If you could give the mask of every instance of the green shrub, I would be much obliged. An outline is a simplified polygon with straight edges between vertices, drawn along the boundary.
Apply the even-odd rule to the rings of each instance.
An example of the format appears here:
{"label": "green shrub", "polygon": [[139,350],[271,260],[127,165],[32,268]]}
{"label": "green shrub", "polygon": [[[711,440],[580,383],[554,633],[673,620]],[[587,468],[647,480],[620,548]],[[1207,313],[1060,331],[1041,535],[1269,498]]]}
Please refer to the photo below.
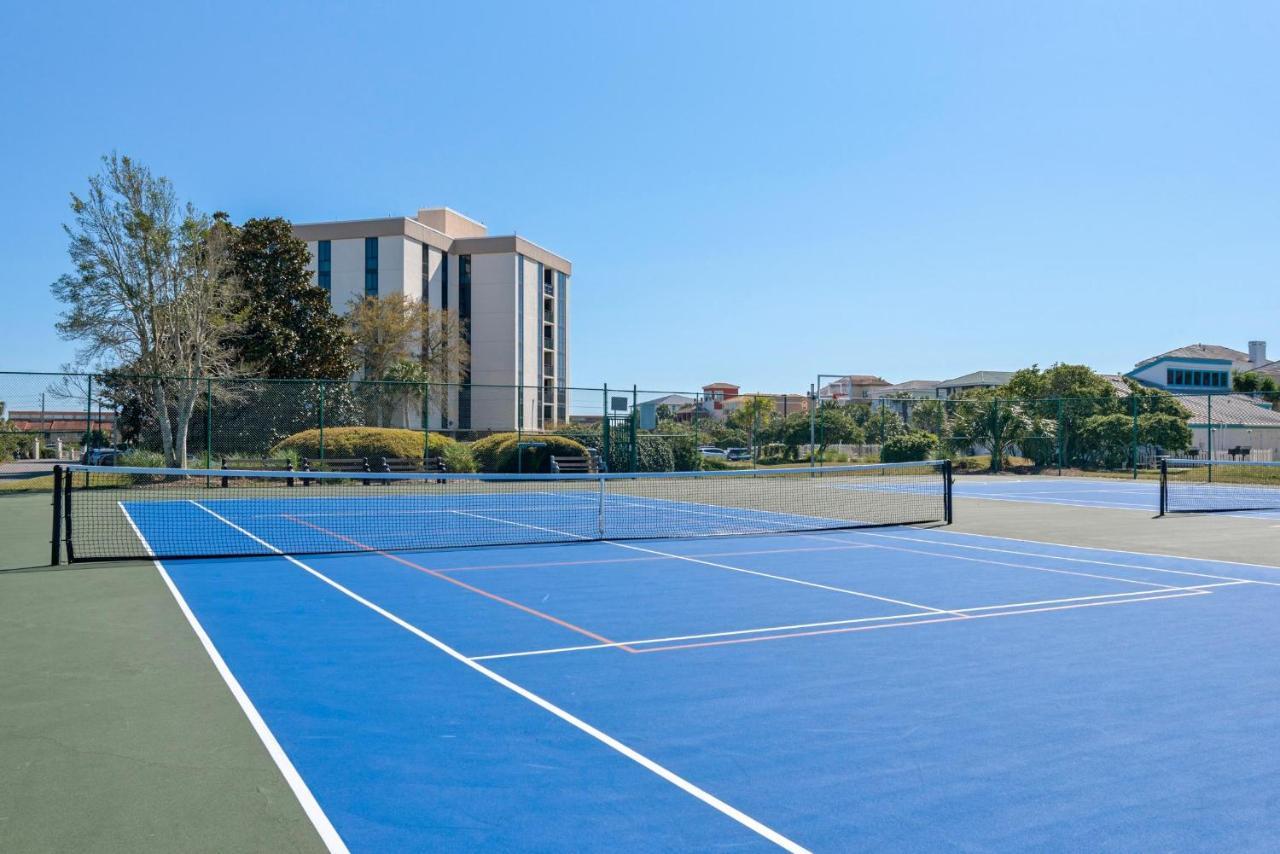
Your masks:
{"label": "green shrub", "polygon": [[[471,443],[469,450],[479,470],[487,472],[512,473],[519,471],[532,473],[550,471],[550,456],[588,456],[588,448],[581,442],[556,434],[519,434],[511,432],[493,434]],[[543,443],[544,447],[525,447],[521,459],[518,446],[520,442],[531,443]]]}
{"label": "green shrub", "polygon": [[120,466],[131,467],[165,468],[165,459],[162,453],[140,449],[130,449],[117,456],[115,464]]}
{"label": "green shrub", "polygon": [[692,436],[670,436],[664,438],[670,446],[672,453],[674,471],[692,471],[702,469],[702,457]]}
{"label": "green shrub", "polygon": [[477,471],[477,465],[470,448],[463,444],[456,442],[445,447],[441,456],[447,471],[459,473],[469,473]]}
{"label": "green shrub", "polygon": [[935,455],[938,443],[936,436],[927,432],[911,430],[888,437],[881,449],[881,462],[904,462],[928,460]]}
{"label": "green shrub", "polygon": [[19,448],[23,446],[26,440],[26,435],[22,433],[14,431],[0,430],[0,463],[11,461],[15,456]]}
{"label": "green shrub", "polygon": [[701,461],[701,466],[703,470],[727,470],[739,467],[727,462],[726,460],[712,457],[713,458],[703,458]]}
{"label": "green shrub", "polygon": [[1024,456],[1031,460],[1033,465],[1041,467],[1053,464],[1057,458],[1057,441],[1051,436],[1035,436],[1021,439],[1018,443],[1019,449]]}
{"label": "green shrub", "polygon": [[[377,456],[411,458],[423,458],[423,432],[396,428],[360,427],[334,427],[323,430],[324,456],[332,458],[366,457]],[[287,437],[272,448],[271,455],[277,457],[288,457],[291,453],[314,460],[321,457],[321,430],[309,429]],[[443,456],[447,448],[457,444],[453,439],[438,433],[430,433],[429,456]]]}
{"label": "green shrub", "polygon": [[523,441],[545,443],[545,447],[524,449],[522,460],[518,460],[517,442],[513,440],[501,446],[498,461],[498,472],[514,472],[518,469],[524,472],[550,472],[550,456],[588,456],[588,449],[580,443],[566,437],[551,435],[540,435],[531,437],[525,434]]}
{"label": "green shrub", "polygon": [[501,445],[508,440],[515,441],[518,434],[510,432],[495,433],[475,441],[470,444],[469,448],[476,464],[481,471],[492,472],[497,471],[498,457],[498,452]]}
{"label": "green shrub", "polygon": [[957,471],[965,471],[969,472],[980,471],[986,471],[990,469],[991,461],[990,455],[977,455],[973,456],[960,456],[954,460],[954,469]]}

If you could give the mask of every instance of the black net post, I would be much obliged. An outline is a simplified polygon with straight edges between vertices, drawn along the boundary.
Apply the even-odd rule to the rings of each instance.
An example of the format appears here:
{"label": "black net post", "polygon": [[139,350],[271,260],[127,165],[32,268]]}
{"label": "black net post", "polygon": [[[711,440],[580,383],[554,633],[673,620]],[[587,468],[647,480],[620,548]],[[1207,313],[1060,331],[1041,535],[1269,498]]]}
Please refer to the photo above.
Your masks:
{"label": "black net post", "polygon": [[63,466],[55,465],[53,469],[54,482],[53,486],[52,509],[51,549],[50,566],[58,566],[61,558],[60,549],[62,530],[61,522],[63,482]]}
{"label": "black net post", "polygon": [[952,524],[953,518],[953,462],[949,459],[943,461],[944,494],[944,520],[947,525]]}
{"label": "black net post", "polygon": [[[66,556],[68,564],[75,561],[72,532],[72,507],[73,475],[70,469],[66,469],[65,482],[62,492],[62,504],[61,511],[63,515],[62,533],[66,546]],[[87,484],[89,476],[86,471],[85,478]],[[59,508],[54,507],[55,514],[59,512]]]}
{"label": "black net post", "polygon": [[1159,516],[1166,515],[1168,504],[1168,463],[1167,458],[1161,458],[1160,463],[1159,507]]}

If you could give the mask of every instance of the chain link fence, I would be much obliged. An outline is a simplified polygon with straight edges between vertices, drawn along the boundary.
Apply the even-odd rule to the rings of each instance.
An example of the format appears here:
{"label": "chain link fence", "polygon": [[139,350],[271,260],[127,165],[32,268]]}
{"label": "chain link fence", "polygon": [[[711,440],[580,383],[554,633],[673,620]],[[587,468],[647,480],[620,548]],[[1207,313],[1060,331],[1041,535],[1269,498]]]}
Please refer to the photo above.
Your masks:
{"label": "chain link fence", "polygon": [[[1273,392],[1176,395],[1150,392],[1094,398],[1005,399],[991,393],[947,399],[910,397],[835,400],[821,395],[738,395],[608,386],[597,388],[391,382],[140,377],[110,372],[98,374],[0,373],[0,480],[10,471],[39,474],[42,459],[138,466],[212,468],[263,460],[320,466],[328,459],[362,454],[440,459],[453,470],[547,471],[555,454],[587,454],[598,469],[612,471],[682,471],[724,467],[869,462],[944,456],[955,461],[957,471],[1153,476],[1162,455],[1219,460],[1280,460],[1280,396]],[[371,435],[365,428],[394,428],[394,439]]]}

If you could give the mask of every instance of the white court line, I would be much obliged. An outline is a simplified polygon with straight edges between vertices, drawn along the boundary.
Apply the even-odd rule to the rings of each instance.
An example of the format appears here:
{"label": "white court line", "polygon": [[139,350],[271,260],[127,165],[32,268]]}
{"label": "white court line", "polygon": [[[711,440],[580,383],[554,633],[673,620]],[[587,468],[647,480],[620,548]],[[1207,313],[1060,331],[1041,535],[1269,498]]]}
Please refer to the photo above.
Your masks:
{"label": "white court line", "polygon": [[[1158,509],[1156,500],[1148,502],[1122,501],[1115,499],[1096,499],[1047,493],[954,493],[958,497],[982,499],[1022,501],[1026,503],[1076,504],[1083,506],[1111,507],[1118,509]],[[1153,495],[1152,499],[1158,499],[1158,495]]]}
{"label": "white court line", "polygon": [[[941,613],[964,616],[958,612],[881,596],[855,590],[827,585],[779,575],[732,566],[725,564],[610,540],[598,540],[603,543],[617,547],[713,567],[790,583],[899,605],[933,613]],[[585,540],[597,541],[593,538],[544,527],[486,516],[466,511],[454,511],[462,514],[492,521],[574,537]]]}
{"label": "white court line", "polygon": [[[1175,554],[1143,552],[1090,545],[1086,546],[1058,543],[1049,541],[983,534],[954,530],[944,532],[950,535],[973,537],[990,540],[1001,540],[1011,542],[1019,542],[1039,546],[1056,546],[1075,550],[1096,551],[1145,557],[1160,557],[1204,563],[1224,564],[1274,570],[1280,570],[1280,565],[1270,565],[1231,560],[1194,557]],[[1259,584],[1271,584],[1271,582],[1253,581]],[[1175,573],[1175,570],[1162,570]]]}
{"label": "white court line", "polygon": [[[736,515],[732,512],[735,508],[721,508],[716,505],[702,504],[695,502],[678,502],[672,499],[645,497],[660,504],[649,504],[627,499],[636,497],[623,494],[606,493],[606,502],[642,508],[654,512],[672,511],[696,515],[705,515],[728,520],[743,521],[776,526],[794,526],[792,522],[765,519],[750,515]],[[745,511],[760,514],[786,515],[798,519],[820,519],[823,518],[791,514],[777,514],[772,511]],[[595,503],[599,498],[582,494],[570,496]],[[691,505],[710,509],[704,510],[691,509],[687,506],[670,506],[668,505]],[[784,527],[779,533],[784,533],[788,529]],[[554,495],[557,493],[540,493]]]}
{"label": "white court line", "polygon": [[572,726],[778,846],[794,854],[810,854],[807,849],[757,820],[572,714],[520,685],[477,662],[419,628],[325,575],[197,502],[190,501],[196,506],[348,597],[428,643],[450,657],[559,718]]}
{"label": "white court line", "polygon": [[337,854],[344,854],[349,850],[307,785],[226,663],[163,565],[155,556],[154,551],[121,501],[116,503],[148,555],[152,557],[152,562],[221,677],[246,716],[250,724],[302,807],[328,850]]}
{"label": "white court line", "polygon": [[[1206,578],[1224,581],[1245,581],[1249,583],[1270,586],[1280,586],[1280,582],[1270,582],[1182,570],[1155,567],[1085,558],[1078,558],[1029,552],[985,546],[970,545],[923,538],[872,532],[859,532],[867,536],[939,545],[945,548],[958,548],[1080,563],[1086,563],[1145,571]],[[1086,547],[1063,546],[1065,548],[1092,548]],[[1136,554],[1117,550],[1107,550],[1121,553]],[[1034,543],[1036,541],[1018,540],[1022,542]],[[1175,556],[1164,555],[1174,559],[1182,559]]]}
{"label": "white court line", "polygon": [[1173,585],[1107,575],[1046,567],[1029,564],[997,560],[991,558],[973,557],[962,555],[897,546],[890,546],[877,544],[876,548],[935,557],[946,560],[960,560],[1047,573],[1069,575],[1162,589],[1175,589]]}
{"label": "white court line", "polygon": [[[1140,598],[1120,599],[996,612],[953,615],[915,614],[917,619],[898,622],[881,621],[871,625],[839,626],[773,635],[755,634],[725,639],[713,639],[691,643],[662,646],[633,650],[638,653],[662,652],[683,649],[737,644],[823,635],[861,632],[947,623],[968,620],[977,620],[1070,610],[1085,608],[1211,595],[1211,591],[1199,589],[1189,589],[1185,591],[1141,591],[1144,595]],[[490,656],[490,658],[513,657],[518,654]],[[545,650],[545,654],[572,650]],[[535,651],[527,654],[539,654]]]}
{"label": "white court line", "polygon": [[[607,643],[587,644],[555,648],[471,656],[475,661],[523,657],[612,648],[755,634],[773,631],[784,631],[905,619],[917,619],[924,615],[918,613],[903,614],[765,627]],[[1118,599],[1122,597],[1146,597],[1135,601],[1149,601],[1166,597],[1161,594],[1167,591],[1142,590],[1116,593],[971,607],[956,610],[962,613],[1008,609],[1010,614],[1022,613],[1020,609],[1038,606],[1100,600]],[[1245,580],[1180,588],[1172,588],[1168,591],[1199,592],[1206,588],[1250,584]]]}
{"label": "white court line", "polygon": [[983,495],[965,495],[955,492],[955,497],[964,499],[986,501],[1041,504],[1048,504],[1058,506],[1070,506],[1089,509],[1116,509],[1137,512],[1149,512],[1154,513],[1158,511],[1158,507],[1139,507],[1119,506],[1111,504],[1072,502],[1064,500],[1056,501],[1020,499],[1016,498],[1007,498]]}

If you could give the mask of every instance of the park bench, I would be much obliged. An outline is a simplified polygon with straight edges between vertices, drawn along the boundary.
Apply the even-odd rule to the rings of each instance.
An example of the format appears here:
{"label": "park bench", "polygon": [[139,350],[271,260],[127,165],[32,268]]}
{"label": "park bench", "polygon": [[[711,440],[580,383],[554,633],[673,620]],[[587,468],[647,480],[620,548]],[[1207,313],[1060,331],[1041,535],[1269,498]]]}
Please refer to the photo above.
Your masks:
{"label": "park bench", "polygon": [[[294,471],[293,462],[288,459],[268,458],[236,459],[224,457],[221,460],[221,470],[226,471]],[[224,474],[221,478],[221,486],[226,489],[229,485],[229,476]],[[294,479],[290,477],[285,480],[288,487],[294,486]]]}
{"label": "park bench", "polygon": [[571,456],[552,455],[551,460],[551,472],[558,474],[598,474],[598,466],[594,457],[581,455]]}
{"label": "park bench", "polygon": [[[369,473],[371,470],[368,459],[363,457],[353,458],[325,458],[321,460],[311,460],[304,457],[301,462],[301,470],[305,472],[320,472]],[[302,478],[303,486],[309,486],[312,479]],[[366,478],[360,478],[366,486],[370,481]]]}
{"label": "park bench", "polygon": [[[388,473],[409,472],[413,473],[428,472],[446,472],[447,468],[443,459],[439,457],[416,458],[396,457],[392,458],[384,457],[379,457],[372,460],[371,471]],[[445,483],[444,479],[439,479],[436,483]]]}

